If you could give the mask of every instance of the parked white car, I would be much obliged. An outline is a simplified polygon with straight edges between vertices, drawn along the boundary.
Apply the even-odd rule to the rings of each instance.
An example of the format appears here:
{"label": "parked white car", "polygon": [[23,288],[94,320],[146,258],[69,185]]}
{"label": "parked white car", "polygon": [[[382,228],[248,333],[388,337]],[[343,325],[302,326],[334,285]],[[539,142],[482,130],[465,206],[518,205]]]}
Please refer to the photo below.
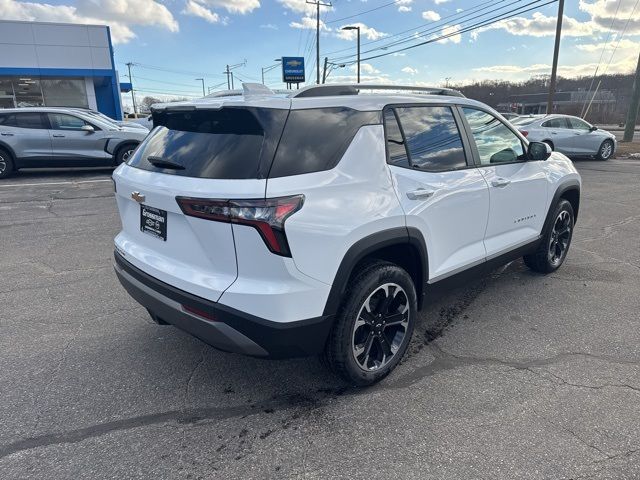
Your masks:
{"label": "parked white car", "polygon": [[617,145],[616,137],[611,133],[596,127],[577,117],[557,114],[558,115],[539,115],[523,116],[510,120],[520,131],[524,135],[531,141],[543,142],[549,144],[553,149],[571,157],[595,157],[601,160],[607,160],[614,155]]}
{"label": "parked white car", "polygon": [[[581,180],[571,160],[542,143],[530,142],[491,108],[451,90],[436,88],[352,85],[326,85],[303,88],[283,97],[246,86],[245,95],[155,106],[154,129],[128,162],[117,168],[113,175],[123,230],[115,238],[115,270],[122,285],[161,324],[171,324],[220,349],[264,357],[288,357],[323,353],[329,366],[352,384],[367,385],[382,379],[401,361],[418,320],[418,312],[440,290],[473,273],[484,273],[521,256],[533,271],[553,273],[566,258],[579,208]],[[395,93],[361,94],[363,90],[390,90]]]}

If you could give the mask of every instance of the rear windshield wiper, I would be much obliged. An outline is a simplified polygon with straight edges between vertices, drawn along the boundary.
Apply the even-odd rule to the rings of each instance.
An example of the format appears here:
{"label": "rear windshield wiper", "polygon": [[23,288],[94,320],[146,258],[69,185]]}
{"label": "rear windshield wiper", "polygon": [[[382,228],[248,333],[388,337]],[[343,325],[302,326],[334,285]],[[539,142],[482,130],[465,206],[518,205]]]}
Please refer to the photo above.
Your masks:
{"label": "rear windshield wiper", "polygon": [[181,170],[185,168],[184,166],[180,164],[160,157],[152,156],[148,156],[147,159],[150,163],[157,167],[161,168]]}

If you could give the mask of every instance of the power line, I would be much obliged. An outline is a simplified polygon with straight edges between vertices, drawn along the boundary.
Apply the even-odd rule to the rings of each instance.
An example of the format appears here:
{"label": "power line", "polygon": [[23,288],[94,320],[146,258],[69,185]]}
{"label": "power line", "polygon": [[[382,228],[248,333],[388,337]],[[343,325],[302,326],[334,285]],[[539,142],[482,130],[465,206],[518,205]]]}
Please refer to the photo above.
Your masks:
{"label": "power line", "polygon": [[[536,0],[530,1],[524,5],[521,5],[509,10],[496,14],[496,10],[501,10],[512,6],[524,0],[514,0],[509,3],[500,7],[495,8],[491,11],[476,15],[477,11],[466,15],[467,16],[474,14],[473,18],[468,20],[473,21],[477,20],[488,15],[494,15],[480,21],[487,22],[495,19],[504,20],[500,17],[513,13],[518,15],[530,10],[523,10],[528,6],[539,3],[544,0]],[[413,34],[409,36],[392,42],[387,44],[364,51],[363,54],[374,52],[378,50],[386,50],[392,47],[409,43],[418,40],[417,36],[424,37],[430,34],[434,34],[447,26],[451,26],[450,22],[440,22],[440,25],[433,26],[421,31],[417,31]],[[341,61],[345,59],[353,58],[353,54],[333,59],[335,61]],[[460,21],[464,17],[460,17],[455,20]],[[397,50],[393,52],[398,52],[403,50]],[[533,8],[537,8],[541,5],[539,5]],[[507,0],[502,0],[499,3]]]}
{"label": "power line", "polygon": [[[478,12],[495,6],[495,0],[487,0],[468,10],[462,12],[458,12],[442,17],[438,20],[432,21],[425,24],[423,23],[415,27],[405,30],[396,33],[388,36],[362,43],[363,46],[390,40],[390,39],[406,34],[404,33],[413,32],[418,29],[423,28],[427,25],[438,23],[446,23],[445,20],[459,17],[458,20],[470,14]],[[325,53],[329,55],[354,49],[352,46]],[[489,4],[491,5],[482,8],[478,8]],[[507,0],[501,0],[497,3],[501,3]],[[461,16],[463,12],[466,15]]]}
{"label": "power line", "polygon": [[[530,5],[536,4],[543,0],[535,0],[535,1],[511,11],[503,13],[453,32],[445,35],[441,35],[425,41],[412,45],[388,52],[360,59],[361,61],[365,61],[379,58],[405,51],[421,46],[432,43],[457,35],[469,32],[513,17],[520,14],[528,12],[537,8],[543,7],[557,2],[559,0],[550,0],[540,5],[536,5],[527,9],[521,9]],[[350,61],[342,61],[341,63],[349,64],[350,65],[356,63],[355,59]],[[370,50],[372,51],[379,50],[380,48]],[[388,47],[380,47],[384,49]]]}
{"label": "power line", "polygon": [[634,15],[635,11],[637,7],[640,2],[640,0],[636,0],[636,2],[632,11],[626,22],[625,26],[623,30],[619,36],[608,63],[604,70],[603,75],[605,75],[612,61],[618,47],[621,41],[625,34],[629,24]]}
{"label": "power line", "polygon": [[330,24],[356,17],[384,8],[391,6],[395,4],[401,3],[402,0],[396,0],[373,8],[359,12],[355,14],[340,18],[327,22],[325,23]]}
{"label": "power line", "polygon": [[[617,7],[611,22],[607,36],[602,48],[598,63],[596,67],[587,92],[591,91],[601,63],[612,32],[613,26],[617,17],[618,13],[622,0],[619,0]],[[587,104],[588,98],[587,94],[583,103],[580,116],[582,118]]]}

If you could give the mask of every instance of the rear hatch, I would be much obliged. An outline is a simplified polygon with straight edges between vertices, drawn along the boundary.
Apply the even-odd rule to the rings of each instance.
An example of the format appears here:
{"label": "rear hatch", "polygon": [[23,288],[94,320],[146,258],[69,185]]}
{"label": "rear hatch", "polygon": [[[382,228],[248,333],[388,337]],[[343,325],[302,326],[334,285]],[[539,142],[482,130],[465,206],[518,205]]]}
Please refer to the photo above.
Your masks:
{"label": "rear hatch", "polygon": [[290,100],[274,99],[250,102],[235,98],[202,104],[170,106],[154,112],[154,128],[126,165],[120,166],[114,173],[116,196],[122,222],[122,230],[115,240],[117,250],[131,263],[159,280],[215,302],[238,276],[232,224],[185,215],[176,198],[181,197],[229,200],[234,199],[261,199],[265,198],[266,180],[276,147],[287,117]]}

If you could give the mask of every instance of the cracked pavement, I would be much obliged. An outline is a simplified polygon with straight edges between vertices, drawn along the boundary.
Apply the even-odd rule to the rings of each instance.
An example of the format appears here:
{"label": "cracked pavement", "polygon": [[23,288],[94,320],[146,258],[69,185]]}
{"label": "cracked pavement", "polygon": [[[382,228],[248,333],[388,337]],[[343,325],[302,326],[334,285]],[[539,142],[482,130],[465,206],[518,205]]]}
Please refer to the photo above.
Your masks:
{"label": "cracked pavement", "polygon": [[219,352],[174,328],[156,326],[119,285],[112,270],[112,239],[120,227],[108,171],[23,173],[0,184],[0,231],[3,247],[0,262],[0,477],[5,478],[259,478],[359,478],[446,479],[478,478],[629,479],[640,477],[640,162],[631,160],[576,161],[584,181],[582,203],[571,249],[563,268],[548,276],[533,274],[519,260],[429,303],[421,315],[408,354],[396,371],[376,387],[360,390],[348,388],[324,370],[316,358],[281,361],[260,360]]}

